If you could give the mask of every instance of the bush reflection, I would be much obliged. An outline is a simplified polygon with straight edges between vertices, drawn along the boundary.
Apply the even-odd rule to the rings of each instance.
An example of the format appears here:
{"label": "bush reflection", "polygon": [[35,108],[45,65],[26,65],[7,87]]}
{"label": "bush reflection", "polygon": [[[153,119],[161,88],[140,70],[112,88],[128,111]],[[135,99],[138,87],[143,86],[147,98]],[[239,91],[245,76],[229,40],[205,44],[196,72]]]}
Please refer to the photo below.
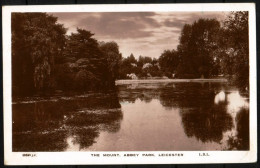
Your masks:
{"label": "bush reflection", "polygon": [[117,132],[120,128],[120,121],[123,117],[118,99],[116,93],[107,94],[93,95],[79,97],[66,97],[52,98],[48,100],[45,100],[32,103],[21,103],[17,102],[13,104],[13,151],[63,151],[70,147],[70,142],[74,144],[78,144],[78,149],[72,149],[74,150],[78,150],[89,147],[95,142],[95,138],[99,136],[99,131],[102,130],[112,132]]}
{"label": "bush reflection", "polygon": [[[13,102],[13,151],[70,151],[87,150],[99,139],[101,131],[113,134],[120,132],[120,127],[124,126],[128,123],[134,123],[135,121],[123,121],[123,112],[122,111],[127,103],[134,104],[142,102],[152,107],[156,99],[159,106],[166,110],[159,113],[169,112],[175,113],[176,120],[180,121],[180,127],[185,137],[192,139],[204,144],[211,143],[219,144],[222,150],[249,150],[249,101],[247,96],[243,96],[234,88],[228,86],[224,83],[151,83],[145,84],[121,85],[117,86],[118,92],[103,94],[97,93],[78,96],[42,98],[39,100],[35,98],[20,100]],[[167,120],[167,115],[162,115],[162,123]],[[117,134],[120,138],[125,132]],[[132,130],[124,129],[124,131],[134,131]],[[140,118],[134,117],[136,121]],[[174,123],[164,123],[170,125]],[[171,129],[177,129],[172,126]],[[212,148],[208,150],[217,150]],[[152,111],[149,115],[153,115]],[[146,123],[151,121],[143,121]],[[142,134],[146,134],[144,130]],[[131,120],[132,118],[126,118]]]}
{"label": "bush reflection", "polygon": [[123,91],[120,93],[120,101],[134,102],[138,98],[147,102],[149,102],[153,99],[159,99],[162,105],[166,108],[177,108],[179,109],[183,127],[185,134],[189,137],[194,137],[199,141],[204,143],[215,142],[223,145],[223,150],[249,150],[249,107],[247,98],[240,95],[236,89],[226,85],[225,83],[169,83],[167,84],[156,84],[151,87],[151,85],[141,84],[133,86],[121,86],[120,90],[124,90],[123,87],[127,87],[128,92]]}

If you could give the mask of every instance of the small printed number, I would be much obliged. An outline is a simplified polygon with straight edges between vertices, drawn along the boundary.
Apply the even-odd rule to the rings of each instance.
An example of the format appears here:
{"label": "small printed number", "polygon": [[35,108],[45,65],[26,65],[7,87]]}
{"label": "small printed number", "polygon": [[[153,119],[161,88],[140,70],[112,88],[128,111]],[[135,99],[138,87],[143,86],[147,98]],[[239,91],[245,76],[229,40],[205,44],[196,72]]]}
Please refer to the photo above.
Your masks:
{"label": "small printed number", "polygon": [[30,154],[26,153],[21,155],[24,157],[36,157],[36,154]]}

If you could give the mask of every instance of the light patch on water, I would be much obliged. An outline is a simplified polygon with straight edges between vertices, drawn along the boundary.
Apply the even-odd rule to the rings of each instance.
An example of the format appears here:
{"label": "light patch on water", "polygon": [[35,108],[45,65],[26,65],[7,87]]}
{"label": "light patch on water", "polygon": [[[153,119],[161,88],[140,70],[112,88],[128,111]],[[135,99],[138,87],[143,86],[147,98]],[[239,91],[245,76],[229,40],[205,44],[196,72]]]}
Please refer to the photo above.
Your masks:
{"label": "light patch on water", "polygon": [[[223,148],[224,149],[228,149],[229,144],[228,143],[229,139],[232,138],[235,140],[237,140],[237,135],[238,133],[237,128],[237,124],[235,123],[233,128],[232,129],[228,131],[223,133],[223,138],[220,143],[224,144],[223,145],[222,149]],[[234,124],[234,119],[233,122]]]}
{"label": "light patch on water", "polygon": [[62,97],[59,99],[64,100],[72,100],[74,98],[70,97]]}
{"label": "light patch on water", "polygon": [[128,84],[127,87],[127,89],[157,89],[168,84],[169,83],[158,83],[154,84],[140,83],[131,83],[133,84]]}
{"label": "light patch on water", "polygon": [[221,102],[225,101],[226,96],[225,95],[224,91],[222,91],[218,93],[215,97],[214,102],[215,104],[219,104]]}
{"label": "light patch on water", "polygon": [[249,107],[249,104],[246,100],[246,99],[241,96],[238,91],[234,92],[233,92],[227,95],[228,104],[227,108],[228,112],[232,115],[233,113],[237,113],[242,107],[247,108]]}
{"label": "light patch on water", "polygon": [[138,87],[138,83],[134,83],[134,84],[127,85],[127,89],[136,89]]}
{"label": "light patch on water", "polygon": [[40,99],[34,98],[37,100],[23,100],[19,101],[21,100],[15,101],[13,101],[12,104],[29,104],[43,102],[56,102],[60,99],[56,98],[44,99],[38,98]]}
{"label": "light patch on water", "polygon": [[116,108],[112,109],[97,109],[93,110],[89,109],[82,109],[77,112],[79,113],[83,113],[92,114],[96,114],[96,115],[108,113],[115,112],[117,112],[121,109],[119,108]]}
{"label": "light patch on water", "polygon": [[227,99],[228,103],[227,108],[227,112],[231,115],[233,124],[233,128],[232,129],[228,131],[223,133],[223,138],[221,141],[221,143],[224,143],[224,148],[227,148],[228,146],[228,144],[227,143],[230,138],[232,138],[235,140],[237,140],[238,130],[237,131],[238,124],[236,120],[237,114],[240,112],[241,108],[245,108],[248,109],[249,107],[249,103],[245,100],[247,99],[243,97],[238,93],[240,92],[236,91],[229,94],[227,94]]}

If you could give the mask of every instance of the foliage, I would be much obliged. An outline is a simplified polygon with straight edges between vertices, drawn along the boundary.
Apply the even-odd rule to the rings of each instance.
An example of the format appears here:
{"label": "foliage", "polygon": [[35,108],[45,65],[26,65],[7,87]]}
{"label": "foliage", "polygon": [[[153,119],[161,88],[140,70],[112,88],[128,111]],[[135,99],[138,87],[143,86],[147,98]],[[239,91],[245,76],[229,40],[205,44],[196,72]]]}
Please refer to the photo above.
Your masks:
{"label": "foliage", "polygon": [[62,25],[57,23],[57,18],[52,16],[45,13],[12,13],[12,70],[13,94],[23,94],[32,92],[36,90],[45,90],[54,87],[55,83],[53,73],[55,62],[55,58],[61,55],[65,41],[65,36],[66,30]]}
{"label": "foliage", "polygon": [[137,61],[132,53],[131,55],[127,57],[122,59],[120,63],[119,79],[130,78],[126,75],[129,74],[133,73],[136,74],[140,71],[138,67],[137,66]]}
{"label": "foliage", "polygon": [[213,67],[215,59],[214,58],[214,54],[217,49],[217,41],[218,33],[220,29],[220,23],[215,19],[200,19],[196,21],[191,25],[186,24],[183,28],[180,38],[180,43],[178,46],[178,52],[180,56],[180,62],[177,69],[177,72],[179,76],[191,75],[195,77],[209,77],[216,73],[213,72],[211,67]]}
{"label": "foliage", "polygon": [[[58,82],[60,87],[66,90],[83,90],[98,89],[107,88],[111,86],[113,82],[112,79],[112,72],[108,71],[109,67],[107,58],[101,50],[98,44],[97,40],[91,36],[95,35],[90,32],[83,29],[77,29],[77,33],[73,33],[67,37],[66,45],[62,59],[63,68],[65,67],[70,74],[70,77],[65,82],[67,74],[63,72],[64,69],[60,69],[61,73],[57,73],[59,74],[57,78],[62,80]],[[65,83],[70,83],[69,85]]]}
{"label": "foliage", "polygon": [[225,55],[222,59],[222,66],[223,72],[227,75],[233,76],[232,77],[232,79],[236,85],[243,89],[249,88],[249,45],[248,22],[248,12],[244,12],[240,11],[241,12],[231,12],[231,13],[227,19],[225,20],[222,32],[222,35],[219,44],[220,44],[222,49],[222,53],[225,53]]}
{"label": "foliage", "polygon": [[161,73],[157,59],[152,59],[151,57],[143,56],[139,56],[138,60],[137,61],[132,53],[129,57],[125,58],[123,58],[121,62],[119,79],[126,78],[132,78],[129,76],[137,76],[138,78],[157,77],[161,76],[162,73]]}
{"label": "foliage", "polygon": [[106,42],[101,42],[99,45],[101,50],[105,56],[106,59],[108,63],[108,67],[109,71],[111,74],[113,79],[116,80],[114,79],[118,78],[119,73],[119,69],[121,58],[122,60],[122,55],[119,51],[119,47],[117,43],[113,41],[105,43]]}
{"label": "foliage", "polygon": [[172,77],[172,74],[176,73],[177,67],[179,63],[179,59],[180,60],[178,52],[174,50],[170,51],[172,50],[165,50],[161,55],[159,59],[159,64],[161,68],[161,69],[165,76],[170,77]]}
{"label": "foliage", "polygon": [[142,66],[147,63],[152,63],[152,58],[150,57],[143,56],[139,56],[137,65],[140,67],[144,67]]}
{"label": "foliage", "polygon": [[118,65],[122,55],[119,53],[117,44],[113,42],[99,46],[98,41],[91,36],[95,35],[85,29],[77,29],[77,32],[66,36],[66,30],[62,25],[57,23],[57,18],[45,13],[12,13],[12,77],[13,95],[19,95],[41,93],[45,94],[55,90],[84,90],[84,91],[96,89],[100,90],[109,89],[114,87],[114,82],[118,72]]}
{"label": "foliage", "polygon": [[200,19],[191,24],[185,24],[181,32],[178,45],[176,50],[165,50],[158,59],[147,56],[139,56],[137,60],[133,54],[125,58],[122,57],[117,43],[113,41],[109,42],[98,42],[94,37],[92,32],[78,28],[76,32],[66,36],[66,30],[61,24],[57,23],[57,18],[51,15],[44,13],[12,13],[12,86],[14,95],[45,93],[55,90],[73,90],[80,91],[113,89],[115,85],[115,80],[129,78],[133,76],[140,78],[159,77],[166,76],[169,78],[207,78],[223,74],[231,78],[236,85],[243,89],[249,89],[249,56],[248,21],[248,12],[231,12],[227,19],[224,21],[222,27],[218,20],[214,19]]}

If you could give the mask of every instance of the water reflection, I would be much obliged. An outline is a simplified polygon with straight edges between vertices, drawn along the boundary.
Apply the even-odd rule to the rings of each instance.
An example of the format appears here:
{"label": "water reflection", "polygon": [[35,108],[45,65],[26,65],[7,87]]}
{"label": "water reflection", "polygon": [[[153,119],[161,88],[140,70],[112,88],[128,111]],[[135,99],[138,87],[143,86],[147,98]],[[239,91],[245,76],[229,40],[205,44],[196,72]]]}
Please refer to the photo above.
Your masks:
{"label": "water reflection", "polygon": [[216,104],[220,104],[218,103],[222,102],[226,100],[226,96],[224,92],[225,91],[221,91],[217,94],[216,95],[214,99],[214,103]]}
{"label": "water reflection", "polygon": [[120,129],[120,121],[123,117],[118,99],[116,93],[110,93],[112,94],[88,95],[77,97],[61,97],[56,101],[49,100],[39,101],[31,103],[17,102],[13,104],[13,151],[49,151],[80,150],[89,147],[95,142],[95,138],[99,136],[99,132],[102,131],[114,132]]}
{"label": "water reflection", "polygon": [[249,100],[233,88],[224,83],[161,83],[135,84],[131,85],[118,85],[118,93],[100,94],[91,94],[78,96],[43,98],[29,98],[20,100],[13,102],[13,151],[77,151],[81,150],[102,151],[123,151],[176,150],[249,150]]}
{"label": "water reflection", "polygon": [[[199,141],[204,142],[214,142],[219,143],[223,137],[223,133],[229,130],[233,127],[232,118],[226,111],[225,94],[221,91],[218,91],[225,87],[220,85],[211,83],[205,84],[196,83],[192,85],[188,84],[180,85],[175,86],[176,90],[171,89],[170,91],[168,88],[164,88],[161,93],[161,100],[163,105],[168,106],[176,106],[180,108],[180,115],[182,119],[182,123],[184,131],[188,137],[195,137]],[[169,97],[169,91],[172,92],[172,96]],[[220,102],[220,100],[224,100],[224,101]]]}
{"label": "water reflection", "polygon": [[225,105],[224,103],[213,106],[209,103],[202,105],[201,103],[201,107],[196,108],[192,109],[182,109],[181,114],[184,130],[188,137],[190,137],[194,136],[199,140],[203,142],[209,142],[213,141],[216,142],[220,142],[223,137],[222,133],[227,131],[231,129],[233,125],[232,121],[232,117],[225,111]]}
{"label": "water reflection", "polygon": [[188,138],[195,138],[206,146],[210,143],[216,143],[213,148],[212,146],[205,150],[212,150],[216,149],[227,150],[249,150],[249,106],[248,99],[240,95],[238,91],[234,88],[222,83],[177,83],[173,84],[171,83],[166,85],[158,84],[156,89],[155,83],[152,90],[151,87],[146,87],[146,84],[140,84],[134,88],[127,86],[132,89],[128,92],[123,91],[120,97],[120,101],[128,101],[132,102],[138,98],[146,100],[147,103],[153,99],[159,99],[164,108],[169,111],[173,108],[178,108],[182,123],[183,130]]}
{"label": "water reflection", "polygon": [[225,138],[222,140],[227,140],[226,150],[227,149],[248,150],[249,148],[249,104],[248,99],[241,96],[238,91],[228,94],[227,99],[228,103],[227,107],[227,111],[232,117],[234,126],[232,129],[224,133]]}

